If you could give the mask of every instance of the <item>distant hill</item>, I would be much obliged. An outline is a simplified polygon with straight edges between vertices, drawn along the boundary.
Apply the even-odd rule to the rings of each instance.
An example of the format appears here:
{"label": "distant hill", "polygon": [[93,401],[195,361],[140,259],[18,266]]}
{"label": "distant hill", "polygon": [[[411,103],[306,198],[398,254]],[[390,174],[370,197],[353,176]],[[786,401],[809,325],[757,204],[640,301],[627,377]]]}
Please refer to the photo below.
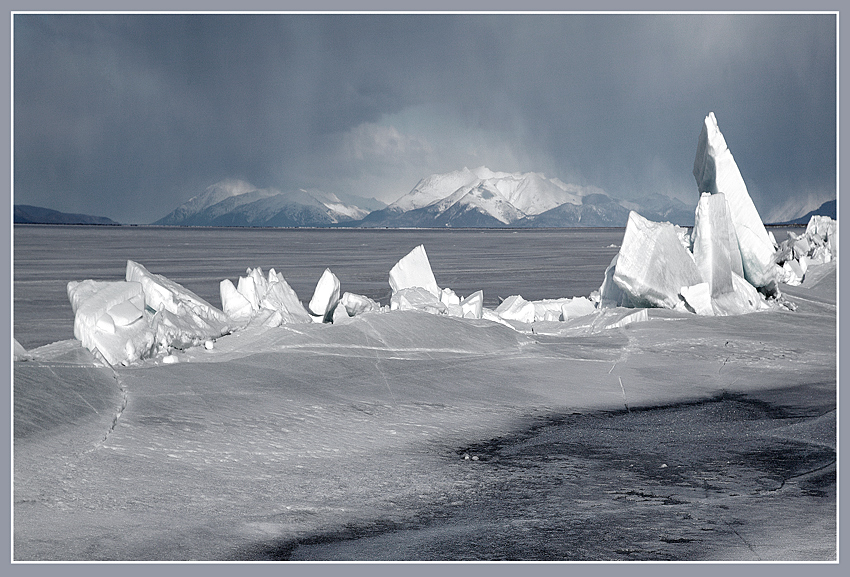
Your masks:
{"label": "distant hill", "polygon": [[796,219],[780,224],[808,224],[812,216],[816,215],[827,216],[833,219],[837,219],[837,200],[831,200],[826,202],[825,202],[818,208]]}
{"label": "distant hill", "polygon": [[20,205],[16,204],[14,207],[13,223],[18,224],[57,224],[80,225],[119,225],[121,224],[105,217],[82,214],[65,213],[58,211],[41,207],[26,205]]}
{"label": "distant hill", "polygon": [[271,188],[258,189],[249,183],[239,180],[229,179],[214,184],[153,224],[158,225],[189,226],[264,227],[319,227],[340,226],[361,219],[375,208],[381,208],[386,205],[374,199],[367,199],[351,195],[337,195],[313,189],[284,192]]}

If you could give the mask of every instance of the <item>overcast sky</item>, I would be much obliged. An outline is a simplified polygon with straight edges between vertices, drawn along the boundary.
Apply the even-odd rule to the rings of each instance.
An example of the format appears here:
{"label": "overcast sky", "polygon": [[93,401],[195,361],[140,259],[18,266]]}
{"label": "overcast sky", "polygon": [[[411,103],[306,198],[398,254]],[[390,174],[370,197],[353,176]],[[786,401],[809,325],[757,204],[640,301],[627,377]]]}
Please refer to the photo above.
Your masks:
{"label": "overcast sky", "polygon": [[241,178],[261,188],[317,188],[394,201],[430,174],[483,165],[498,171],[536,171],[571,183],[596,186],[623,200],[660,192],[695,205],[698,195],[692,171],[698,136],[706,113],[713,111],[763,218],[789,203],[803,205],[835,198],[836,158],[836,19],[834,15],[126,15],[19,15],[14,16],[14,203],[106,216],[125,223],[151,223],[220,179]]}

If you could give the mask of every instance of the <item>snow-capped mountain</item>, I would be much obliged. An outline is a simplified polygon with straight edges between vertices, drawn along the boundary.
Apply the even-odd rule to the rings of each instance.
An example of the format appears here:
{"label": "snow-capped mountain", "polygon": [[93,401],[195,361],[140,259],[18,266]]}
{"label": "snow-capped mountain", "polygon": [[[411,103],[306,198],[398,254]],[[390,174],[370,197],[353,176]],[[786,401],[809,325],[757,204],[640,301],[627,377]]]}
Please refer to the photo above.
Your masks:
{"label": "snow-capped mountain", "polygon": [[668,220],[677,224],[692,225],[694,210],[677,200],[655,195],[628,206],[605,195],[603,189],[568,184],[536,172],[522,173],[495,172],[483,166],[472,170],[466,168],[445,174],[435,174],[421,180],[413,190],[382,210],[373,212],[357,224],[367,227],[495,227],[504,226],[527,227],[610,226],[625,226],[630,208],[636,207],[650,218]]}
{"label": "snow-capped mountain", "polygon": [[258,189],[249,183],[239,180],[228,179],[210,186],[202,193],[194,197],[155,223],[160,225],[203,226],[276,226],[280,227],[303,226],[331,226],[361,219],[369,214],[369,209],[353,204],[359,200],[365,205],[379,207],[384,204],[374,199],[361,199],[352,195],[346,195],[347,203],[334,194],[313,189],[309,190],[301,189],[284,193],[276,189]]}
{"label": "snow-capped mountain", "polygon": [[368,199],[343,193],[330,193],[315,189],[300,189],[285,193],[273,188],[259,189],[244,181],[231,179],[214,184],[155,223],[161,225],[208,226],[328,227],[333,226],[442,228],[447,227],[571,227],[579,226],[625,227],[629,210],[635,210],[646,218],[687,226],[693,225],[697,194],[692,207],[666,196],[654,194],[635,201],[621,201],[610,197],[597,187],[569,184],[536,172],[520,173],[497,172],[482,166],[474,169],[465,168],[445,174],[434,174],[420,180],[412,190],[388,206],[374,198]]}

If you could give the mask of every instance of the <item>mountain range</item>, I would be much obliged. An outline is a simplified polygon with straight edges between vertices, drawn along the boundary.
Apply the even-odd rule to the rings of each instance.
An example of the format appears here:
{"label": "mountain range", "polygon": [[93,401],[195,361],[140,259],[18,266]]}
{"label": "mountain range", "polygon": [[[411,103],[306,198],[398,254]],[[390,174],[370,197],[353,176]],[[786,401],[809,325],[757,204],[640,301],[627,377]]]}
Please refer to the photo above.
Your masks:
{"label": "mountain range", "polygon": [[365,217],[370,211],[386,205],[380,201],[349,195],[344,200],[337,195],[316,190],[301,189],[286,193],[273,188],[259,189],[242,180],[228,179],[210,186],[202,193],[192,198],[169,214],[153,223],[159,225],[204,226],[281,227],[319,227],[336,226],[357,221]]}
{"label": "mountain range", "polygon": [[823,203],[821,206],[814,210],[807,213],[799,218],[791,220],[784,224],[808,224],[812,216],[819,215],[828,216],[833,219],[837,219],[837,200],[831,200]]}
{"label": "mountain range", "polygon": [[[259,189],[246,181],[229,179],[216,183],[152,224],[178,226],[263,227],[305,227],[426,228],[465,227],[493,228],[500,227],[624,227],[631,209],[653,221],[693,226],[696,193],[693,206],[661,194],[654,194],[628,201],[610,197],[597,187],[569,184],[536,172],[520,173],[495,172],[483,166],[471,170],[467,168],[443,174],[434,174],[419,181],[413,189],[388,206],[379,200],[342,193],[333,194],[314,189],[301,189],[285,192],[272,188]],[[14,205],[14,223],[94,224],[120,224],[107,218],[80,214],[70,214],[28,205]],[[783,224],[807,223],[812,214],[824,214],[836,218],[836,200],[831,200],[812,212]]]}
{"label": "mountain range", "polygon": [[214,184],[153,224],[160,225],[213,226],[326,227],[330,226],[385,227],[571,227],[575,226],[624,227],[630,210],[636,210],[648,218],[683,225],[693,225],[694,208],[678,200],[661,195],[652,195],[635,202],[625,202],[609,197],[599,188],[574,185],[535,172],[523,173],[495,172],[483,166],[472,170],[465,168],[445,174],[435,174],[420,180],[412,190],[388,206],[375,199],[304,189],[284,193],[275,189],[259,189],[241,180],[227,180]]}

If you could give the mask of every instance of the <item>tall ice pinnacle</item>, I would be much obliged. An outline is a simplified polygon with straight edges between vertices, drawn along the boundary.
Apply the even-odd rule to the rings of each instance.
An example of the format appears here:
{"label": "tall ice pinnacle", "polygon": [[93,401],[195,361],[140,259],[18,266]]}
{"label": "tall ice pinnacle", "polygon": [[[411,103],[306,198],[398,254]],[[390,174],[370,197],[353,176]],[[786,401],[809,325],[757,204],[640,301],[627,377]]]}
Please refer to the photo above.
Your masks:
{"label": "tall ice pinnacle", "polygon": [[723,193],[726,198],[740,249],[745,279],[756,287],[774,287],[777,277],[776,266],[773,260],[775,248],[749,195],[744,181],[724,138],[719,129],[714,113],[710,112],[706,118],[700,134],[693,172],[700,193],[707,192],[712,194]]}

